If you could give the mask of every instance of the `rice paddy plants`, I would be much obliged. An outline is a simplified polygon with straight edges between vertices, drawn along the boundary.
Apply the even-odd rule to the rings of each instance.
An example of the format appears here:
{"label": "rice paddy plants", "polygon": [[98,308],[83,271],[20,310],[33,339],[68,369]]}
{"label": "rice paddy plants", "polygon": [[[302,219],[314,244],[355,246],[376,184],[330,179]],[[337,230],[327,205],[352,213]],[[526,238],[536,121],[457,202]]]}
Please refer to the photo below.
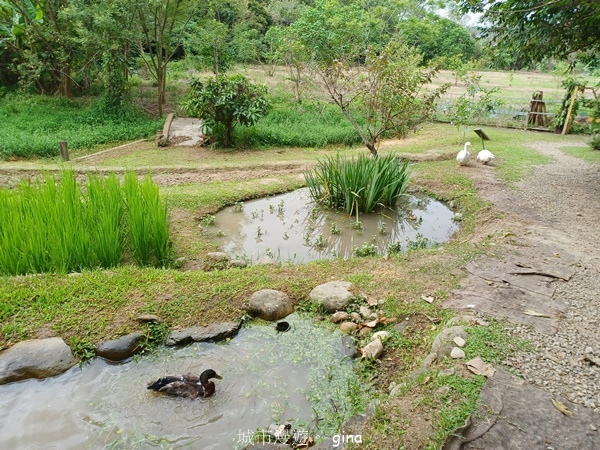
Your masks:
{"label": "rice paddy plants", "polygon": [[372,212],[377,206],[386,206],[391,207],[395,205],[399,197],[405,193],[410,179],[410,171],[408,162],[401,162],[393,152],[383,156],[373,157],[366,154],[360,154],[357,158],[343,159],[340,154],[320,160],[315,168],[305,174],[311,197],[316,202],[331,208],[342,209],[348,214],[361,212],[366,213]]}
{"label": "rice paddy plants", "polygon": [[158,186],[153,181],[151,177],[147,176],[139,183],[135,172],[127,172],[124,178],[123,189],[127,213],[127,225],[129,240],[131,244],[131,255],[138,264],[143,265],[165,266],[170,258],[170,248],[169,229],[166,206],[160,199]]}
{"label": "rice paddy plants", "polygon": [[15,190],[0,189],[0,274],[7,275],[47,272],[65,273],[90,268],[101,267],[106,268],[116,266],[129,256],[141,264],[165,265],[169,257],[170,247],[166,208],[158,198],[158,188],[149,177],[140,183],[134,173],[126,174],[123,186],[115,175],[106,177],[90,174],[84,186],[80,185],[72,171],[63,170],[58,181],[54,175],[46,175],[35,183],[23,181]]}

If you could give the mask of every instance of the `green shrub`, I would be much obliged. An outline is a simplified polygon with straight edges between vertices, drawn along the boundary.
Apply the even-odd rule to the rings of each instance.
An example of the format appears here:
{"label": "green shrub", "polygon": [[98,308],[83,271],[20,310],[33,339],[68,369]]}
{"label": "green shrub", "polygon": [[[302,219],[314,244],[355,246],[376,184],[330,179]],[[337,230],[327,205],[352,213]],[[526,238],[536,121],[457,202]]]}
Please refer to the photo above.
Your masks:
{"label": "green shrub", "polygon": [[328,157],[318,162],[316,167],[305,174],[311,197],[316,202],[332,208],[342,209],[349,214],[361,212],[369,213],[379,206],[393,207],[401,195],[405,193],[410,177],[410,170],[407,162],[401,162],[395,154],[391,153],[385,156],[374,157],[364,154],[358,156],[358,158],[344,159],[338,154],[334,157]]}
{"label": "green shrub", "polygon": [[184,105],[184,109],[190,114],[203,120],[203,126],[205,134],[212,134],[218,137],[226,148],[233,144],[233,129],[237,124],[248,127],[252,126],[269,111],[269,105],[266,86],[251,83],[242,73],[231,76],[219,75],[214,78],[210,78],[204,82],[197,79],[192,81],[188,98]]}
{"label": "green shrub", "polygon": [[600,151],[600,134],[597,134],[593,136],[589,144],[592,149],[595,150]]}
{"label": "green shrub", "polygon": [[63,273],[98,267],[112,267],[121,263],[128,255],[141,264],[163,265],[167,262],[169,250],[169,234],[166,209],[158,197],[158,189],[149,176],[139,184],[134,173],[128,173],[123,187],[115,175],[103,178],[97,175],[89,175],[87,183],[83,188],[78,184],[72,171],[62,170],[60,182],[51,175],[47,175],[36,183],[24,182],[15,190],[0,189],[0,274],[7,275],[47,272]]}

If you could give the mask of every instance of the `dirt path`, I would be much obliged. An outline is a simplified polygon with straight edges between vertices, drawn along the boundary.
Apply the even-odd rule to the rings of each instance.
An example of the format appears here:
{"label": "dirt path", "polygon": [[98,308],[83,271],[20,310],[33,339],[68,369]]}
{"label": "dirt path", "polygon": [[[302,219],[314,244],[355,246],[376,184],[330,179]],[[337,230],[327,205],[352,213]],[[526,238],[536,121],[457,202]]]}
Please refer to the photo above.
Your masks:
{"label": "dirt path", "polygon": [[[466,266],[469,275],[459,290],[446,302],[445,306],[479,312],[507,319],[514,324],[507,330],[514,336],[524,338],[533,343],[534,351],[518,354],[505,362],[526,380],[519,399],[510,398],[509,391],[515,387],[516,377],[508,374],[503,382],[490,382],[483,396],[485,414],[461,432],[464,437],[471,434],[472,442],[457,441],[449,442],[447,448],[595,448],[600,440],[600,346],[597,338],[600,321],[600,240],[600,166],[564,154],[556,144],[538,144],[534,149],[553,158],[553,163],[539,167],[513,189],[505,187],[493,178],[493,170],[479,171],[478,182],[482,195],[506,214],[501,225],[507,229],[505,243],[493,255],[487,254]],[[557,399],[575,413],[572,417],[563,414],[552,404],[552,399]],[[524,417],[536,418],[524,426]],[[504,427],[514,423],[508,436]],[[544,427],[541,423],[552,423],[553,427]],[[578,434],[585,438],[577,440],[573,437]]]}

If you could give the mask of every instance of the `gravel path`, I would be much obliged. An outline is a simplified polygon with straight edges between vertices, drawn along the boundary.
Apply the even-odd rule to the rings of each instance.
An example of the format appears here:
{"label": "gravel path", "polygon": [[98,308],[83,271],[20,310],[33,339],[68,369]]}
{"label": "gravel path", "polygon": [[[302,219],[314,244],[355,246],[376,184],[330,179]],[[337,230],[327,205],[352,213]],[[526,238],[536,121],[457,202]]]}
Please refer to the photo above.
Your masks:
{"label": "gravel path", "polygon": [[517,212],[527,223],[523,231],[540,237],[577,257],[576,274],[566,283],[558,283],[555,295],[569,306],[555,335],[541,334],[526,326],[515,325],[508,331],[513,335],[522,337],[532,342],[536,352],[518,354],[507,361],[507,365],[514,367],[528,381],[553,393],[561,393],[572,401],[600,411],[600,365],[600,341],[600,238],[600,166],[564,154],[556,144],[539,144],[534,149],[554,158],[554,163],[537,167],[534,173],[518,184],[516,190],[504,192],[505,199],[497,206],[508,211]]}

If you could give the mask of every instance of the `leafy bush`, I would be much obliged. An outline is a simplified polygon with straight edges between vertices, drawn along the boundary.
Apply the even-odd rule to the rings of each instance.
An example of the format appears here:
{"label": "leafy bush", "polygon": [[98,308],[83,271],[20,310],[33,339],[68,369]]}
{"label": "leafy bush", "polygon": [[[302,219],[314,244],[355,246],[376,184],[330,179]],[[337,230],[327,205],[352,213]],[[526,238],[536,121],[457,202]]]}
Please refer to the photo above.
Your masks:
{"label": "leafy bush", "polygon": [[128,255],[141,264],[165,265],[170,247],[166,208],[158,198],[158,189],[149,176],[139,184],[134,173],[126,173],[125,182],[122,186],[115,175],[104,178],[91,174],[85,187],[79,186],[72,171],[63,170],[59,183],[51,174],[36,183],[24,182],[14,190],[0,189],[0,274],[11,275],[45,272],[63,273],[97,267],[112,267],[118,265]]}
{"label": "leafy bush", "polygon": [[157,129],[162,127],[164,120],[150,119],[132,107],[112,108],[103,99],[92,102],[86,102],[78,100],[70,100],[60,97],[26,96],[17,96],[7,95],[0,103],[0,119],[2,123],[0,130],[0,158],[17,157],[25,158],[55,156],[59,154],[58,141],[63,140],[67,141],[70,149],[90,148],[103,143],[135,139],[154,135]]}
{"label": "leafy bush", "polygon": [[600,151],[600,134],[597,134],[593,136],[589,144],[592,149]]}
{"label": "leafy bush", "polygon": [[266,94],[267,90],[266,86],[253,84],[242,74],[230,76],[220,75],[209,79],[204,83],[198,79],[191,81],[191,89],[187,100],[184,105],[186,112],[203,120],[203,126],[206,134],[214,133],[222,142],[225,147],[230,147],[233,142],[233,130],[237,123],[248,127],[254,125],[257,121],[268,113],[269,105]]}
{"label": "leafy bush", "polygon": [[406,191],[410,177],[410,170],[407,162],[401,162],[395,154],[391,153],[385,156],[375,157],[360,154],[358,158],[344,159],[338,154],[334,157],[328,157],[324,160],[318,161],[317,166],[305,175],[312,199],[319,203],[333,208],[345,210],[349,214],[363,212],[371,212],[376,206],[394,206],[398,198]]}

